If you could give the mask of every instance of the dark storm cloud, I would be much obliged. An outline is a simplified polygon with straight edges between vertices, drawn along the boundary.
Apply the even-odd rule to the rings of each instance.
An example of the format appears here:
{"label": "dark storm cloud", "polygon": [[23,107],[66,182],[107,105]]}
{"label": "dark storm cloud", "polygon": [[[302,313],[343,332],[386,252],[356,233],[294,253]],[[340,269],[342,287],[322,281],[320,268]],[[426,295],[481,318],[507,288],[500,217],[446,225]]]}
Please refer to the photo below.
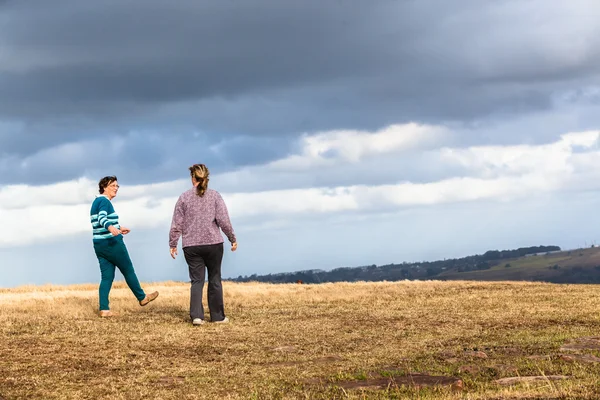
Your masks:
{"label": "dark storm cloud", "polygon": [[290,143],[281,138],[273,138],[240,136],[215,142],[206,135],[181,134],[171,133],[167,136],[150,132],[136,132],[118,137],[105,136],[101,138],[87,139],[43,149],[32,155],[22,158],[13,155],[0,158],[0,184],[10,184],[25,183],[38,184],[68,180],[84,176],[94,180],[102,176],[114,174],[129,184],[149,183],[183,178],[188,176],[188,166],[197,163],[206,163],[214,174],[229,171],[233,166],[240,167],[256,164],[265,160],[285,157],[290,151]]}
{"label": "dark storm cloud", "polygon": [[[13,100],[6,109],[12,114],[40,112],[68,111],[73,105],[68,100],[77,98],[76,110],[105,101],[149,103],[192,100],[215,96],[233,96],[274,87],[283,87],[351,76],[377,68],[377,63],[372,62],[369,47],[376,38],[368,36],[372,21],[380,11],[375,8],[366,15],[361,10],[332,3],[259,1],[250,3],[202,1],[180,2],[175,5],[157,1],[84,3],[63,1],[61,6],[39,3],[36,9],[10,8],[2,28],[4,42],[9,54],[19,55],[20,59],[5,67],[1,82],[3,98]],[[43,102],[54,100],[55,107],[20,111],[19,104],[33,101]]]}
{"label": "dark storm cloud", "polygon": [[[222,1],[182,1],[175,3],[160,1],[119,1],[85,2],[63,0],[51,3],[43,2],[14,3],[13,7],[5,6],[0,39],[6,54],[0,78],[2,112],[8,116],[24,117],[63,114],[93,115],[96,108],[100,112],[127,113],[140,106],[266,93],[270,90],[316,85],[337,81],[347,90],[338,91],[346,95],[356,91],[369,100],[396,103],[401,96],[416,96],[421,105],[442,112],[450,96],[467,83],[478,84],[487,90],[499,90],[485,86],[490,82],[542,82],[569,79],[594,73],[599,49],[574,62],[547,62],[563,58],[559,47],[555,50],[551,42],[560,36],[544,37],[532,19],[502,14],[518,7],[518,3],[505,1],[493,6],[470,0],[458,2],[450,7],[440,0],[363,2],[254,0],[250,2]],[[468,115],[486,111],[461,97],[457,106],[464,102],[462,113]],[[518,94],[489,95],[491,102]],[[573,21],[563,19],[549,22],[568,24]],[[449,111],[459,117],[461,110]]]}
{"label": "dark storm cloud", "polygon": [[[215,164],[229,167],[275,159],[289,150],[289,141],[267,142],[276,137],[329,129],[376,129],[389,124],[411,121],[434,123],[449,121],[468,122],[496,114],[521,114],[551,108],[553,96],[560,91],[583,88],[597,83],[596,66],[600,60],[597,18],[600,8],[590,1],[576,0],[565,6],[540,0],[527,2],[506,0],[498,2],[422,0],[339,1],[307,0],[198,1],[118,0],[96,2],[60,0],[0,3],[0,184],[13,180],[6,175],[25,177],[36,160],[22,161],[34,154],[52,158],[44,149],[82,140],[128,140],[120,151],[129,158],[121,162],[133,171],[150,169],[157,176],[170,177],[170,167],[191,159],[195,146],[217,146],[225,140],[228,153],[208,153]],[[45,179],[62,175],[76,177],[79,170],[94,170],[102,161],[91,156],[80,161],[75,157],[58,173],[48,166]],[[155,132],[147,137],[130,132]],[[192,135],[201,132],[201,142]]]}

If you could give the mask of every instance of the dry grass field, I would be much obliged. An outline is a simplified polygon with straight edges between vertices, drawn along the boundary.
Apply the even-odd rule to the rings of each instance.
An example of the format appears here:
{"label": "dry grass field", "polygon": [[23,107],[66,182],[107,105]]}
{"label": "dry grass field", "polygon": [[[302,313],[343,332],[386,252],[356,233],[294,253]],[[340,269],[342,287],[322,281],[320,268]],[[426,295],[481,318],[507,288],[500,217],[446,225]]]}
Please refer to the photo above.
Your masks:
{"label": "dry grass field", "polygon": [[279,399],[413,398],[424,399],[600,399],[600,298],[600,287],[589,285],[559,285],[519,282],[401,282],[300,285],[241,284],[225,283],[225,302],[230,324],[207,324],[195,327],[188,322],[188,284],[169,282],[143,286],[161,291],[158,300],[146,307],[139,307],[132,294],[119,282],[111,292],[112,308],[121,314],[115,319],[101,319],[96,316],[97,297],[96,285],[24,287],[0,290],[0,399],[9,399]]}

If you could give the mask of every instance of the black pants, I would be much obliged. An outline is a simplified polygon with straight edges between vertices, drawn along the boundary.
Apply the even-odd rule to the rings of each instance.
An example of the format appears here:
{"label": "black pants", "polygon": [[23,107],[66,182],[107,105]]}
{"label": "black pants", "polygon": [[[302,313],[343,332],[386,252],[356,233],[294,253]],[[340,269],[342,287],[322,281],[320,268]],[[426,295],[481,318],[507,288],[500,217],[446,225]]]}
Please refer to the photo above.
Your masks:
{"label": "black pants", "polygon": [[225,318],[221,277],[221,266],[223,255],[223,243],[210,245],[192,246],[183,248],[185,258],[189,268],[189,274],[191,282],[190,305],[190,317],[192,320],[197,318],[204,319],[204,310],[202,302],[203,289],[205,278],[205,267],[208,271],[208,304],[210,312],[211,322],[220,321]]}

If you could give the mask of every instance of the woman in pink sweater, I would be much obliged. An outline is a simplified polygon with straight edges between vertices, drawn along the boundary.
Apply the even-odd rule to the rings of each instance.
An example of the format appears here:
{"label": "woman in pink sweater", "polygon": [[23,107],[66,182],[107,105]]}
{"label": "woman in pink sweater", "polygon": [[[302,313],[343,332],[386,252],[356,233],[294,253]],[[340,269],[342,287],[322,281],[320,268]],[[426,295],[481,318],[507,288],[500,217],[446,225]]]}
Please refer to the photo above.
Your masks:
{"label": "woman in pink sweater", "polygon": [[221,278],[221,264],[223,256],[223,239],[220,230],[226,235],[231,245],[231,251],[235,251],[237,247],[236,237],[229,218],[227,208],[220,194],[216,190],[208,189],[209,175],[209,169],[203,164],[196,164],[189,167],[193,188],[181,194],[175,206],[169,236],[170,253],[173,259],[177,257],[177,243],[182,236],[182,246],[185,258],[188,265],[191,284],[190,307],[190,317],[194,325],[200,325],[204,323],[204,310],[202,302],[202,296],[205,277],[205,267],[208,272],[208,304],[212,322],[223,323],[229,322],[224,311],[223,294]]}

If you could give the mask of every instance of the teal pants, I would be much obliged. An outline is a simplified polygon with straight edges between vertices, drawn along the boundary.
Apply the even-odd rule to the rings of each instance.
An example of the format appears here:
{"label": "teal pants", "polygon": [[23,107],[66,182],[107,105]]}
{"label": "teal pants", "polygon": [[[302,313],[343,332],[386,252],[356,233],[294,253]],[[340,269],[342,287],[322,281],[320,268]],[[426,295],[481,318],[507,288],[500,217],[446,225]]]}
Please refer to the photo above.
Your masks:
{"label": "teal pants", "polygon": [[124,277],[127,284],[139,302],[144,299],[146,295],[141,287],[122,236],[120,235],[113,238],[98,241],[94,241],[94,247],[95,253],[98,259],[101,273],[101,282],[99,288],[99,302],[100,310],[109,310],[109,295],[115,276],[115,268],[118,268]]}

